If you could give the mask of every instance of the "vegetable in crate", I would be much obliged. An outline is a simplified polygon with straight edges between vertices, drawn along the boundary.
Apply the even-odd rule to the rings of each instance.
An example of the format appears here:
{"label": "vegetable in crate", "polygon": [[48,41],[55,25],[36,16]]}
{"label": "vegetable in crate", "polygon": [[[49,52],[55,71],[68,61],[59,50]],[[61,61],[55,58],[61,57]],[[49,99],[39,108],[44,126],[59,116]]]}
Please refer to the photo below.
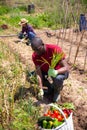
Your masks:
{"label": "vegetable in crate", "polygon": [[[50,107],[47,111],[47,112],[43,114],[43,116],[38,119],[38,125],[42,127],[42,128],[49,129],[55,128],[63,124],[65,120],[65,118],[66,117],[66,118],[70,118],[68,117],[70,116],[72,111],[69,110],[73,110],[69,108],[70,109],[66,108],[61,108],[61,111],[60,111],[54,107]],[[66,116],[64,118],[64,116],[64,114]],[[61,112],[62,110],[63,114]],[[67,112],[69,111],[70,113]],[[56,104],[55,106],[57,106]]]}
{"label": "vegetable in crate", "polygon": [[51,121],[49,121],[47,125],[47,129],[51,129],[53,125],[53,122]]}
{"label": "vegetable in crate", "polygon": [[43,128],[45,128],[47,127],[47,121],[45,120],[43,120],[43,126],[42,124]]}
{"label": "vegetable in crate", "polygon": [[54,129],[55,128],[61,125],[63,122],[59,122],[55,117],[53,124]]}
{"label": "vegetable in crate", "polygon": [[52,117],[48,116],[43,116],[39,118],[38,121],[38,126],[41,126],[43,128],[48,128],[49,125],[49,123],[51,128],[52,124],[52,123],[54,119]]}
{"label": "vegetable in crate", "polygon": [[[35,39],[34,37],[31,43],[31,46],[33,50],[34,51],[32,55],[32,59],[35,65],[36,69],[37,77],[38,81],[38,85],[39,89],[42,89],[40,90],[44,91],[43,88],[43,86],[45,86],[49,89],[45,92],[43,92],[43,94],[43,95],[37,94],[39,95],[38,100],[40,96],[40,100],[42,95],[43,98],[44,94],[50,95],[52,94],[53,96],[53,102],[57,102],[59,100],[60,94],[59,96],[61,89],[62,91],[63,85],[63,81],[68,78],[69,69],[68,64],[66,60],[65,55],[61,48],[57,45],[51,44],[44,44],[44,42],[39,37],[35,37]],[[52,83],[48,80],[49,78],[48,79],[49,75],[52,79]]]}

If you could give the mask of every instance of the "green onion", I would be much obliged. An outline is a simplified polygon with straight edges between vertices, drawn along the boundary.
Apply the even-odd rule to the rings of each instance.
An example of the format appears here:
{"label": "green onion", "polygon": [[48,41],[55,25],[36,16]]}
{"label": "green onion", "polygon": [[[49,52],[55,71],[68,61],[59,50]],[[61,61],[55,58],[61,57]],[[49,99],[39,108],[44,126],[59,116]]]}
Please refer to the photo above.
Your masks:
{"label": "green onion", "polygon": [[60,60],[64,57],[64,53],[63,52],[61,53],[54,53],[53,55],[53,59],[52,57],[50,68],[55,68],[55,67]]}
{"label": "green onion", "polygon": [[43,63],[47,63],[48,64],[50,68],[55,68],[55,67],[60,60],[64,57],[64,53],[63,52],[59,53],[58,53],[55,51],[54,50],[53,56],[51,61],[51,65],[46,59],[42,57],[41,56],[42,60],[36,60],[42,62]]}

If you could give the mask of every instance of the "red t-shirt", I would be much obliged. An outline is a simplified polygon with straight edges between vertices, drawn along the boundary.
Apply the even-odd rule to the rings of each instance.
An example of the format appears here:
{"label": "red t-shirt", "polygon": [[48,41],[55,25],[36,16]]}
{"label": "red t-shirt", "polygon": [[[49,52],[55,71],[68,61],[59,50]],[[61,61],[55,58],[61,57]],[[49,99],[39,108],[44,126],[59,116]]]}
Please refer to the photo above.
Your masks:
{"label": "red t-shirt", "polygon": [[[59,53],[63,52],[61,48],[59,46],[50,44],[45,44],[46,48],[45,54],[44,52],[42,55],[37,55],[37,54],[35,51],[32,55],[32,59],[36,67],[37,66],[39,65],[40,66],[42,71],[47,72],[49,68],[49,67],[48,63],[44,62],[43,58],[44,59],[48,62],[49,62],[50,66],[51,65],[51,61],[53,56],[53,54],[56,50],[57,53]],[[59,63],[61,62],[57,63],[57,65],[55,67],[56,70],[62,67],[61,66]],[[64,59],[65,58],[65,54],[63,58]]]}

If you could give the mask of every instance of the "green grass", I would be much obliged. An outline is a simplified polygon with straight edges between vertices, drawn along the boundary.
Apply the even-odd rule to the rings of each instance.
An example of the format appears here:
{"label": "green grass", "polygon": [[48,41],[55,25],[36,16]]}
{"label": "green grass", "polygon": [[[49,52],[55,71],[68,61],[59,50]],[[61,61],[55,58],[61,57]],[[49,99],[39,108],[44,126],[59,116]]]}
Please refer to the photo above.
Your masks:
{"label": "green grass", "polygon": [[14,119],[13,122],[11,124],[11,129],[17,130],[21,130],[19,129],[24,130],[35,130],[35,124],[39,116],[39,108],[36,108],[33,104],[32,100],[30,99],[26,100],[22,100],[18,103],[20,104],[16,104],[16,108],[14,110],[14,117],[15,121]]}
{"label": "green grass", "polygon": [[[62,7],[61,2],[62,1],[55,1],[55,3],[48,1],[50,0],[42,1],[40,2],[39,0],[35,1],[34,0],[31,2],[34,2],[36,7],[36,9],[40,8],[40,6],[43,12],[40,13],[38,9],[38,14],[35,10],[35,13],[28,14],[27,11],[27,7],[25,2],[25,5],[22,5],[18,7],[19,6],[12,7],[4,6],[0,6],[0,25],[4,24],[8,24],[8,26],[15,27],[15,28],[19,28],[18,24],[21,18],[26,17],[24,18],[28,19],[30,24],[35,28],[41,28],[46,27],[50,28],[49,27],[53,29],[66,28],[70,27],[75,24],[75,21],[74,20],[75,19],[77,22],[77,24],[79,24],[79,20],[80,14],[83,10],[83,14],[84,13],[87,11],[84,4],[84,6],[81,6],[81,4],[79,4],[79,13],[76,7],[77,6],[75,2],[73,1],[75,0],[71,0],[70,6],[68,6],[68,10],[66,14],[66,3],[62,3],[64,4],[63,6],[65,7]],[[3,30],[1,29],[0,29],[1,32]],[[74,15],[74,18],[73,20],[73,17]],[[72,13],[73,15],[72,17]]]}
{"label": "green grass", "polygon": [[6,14],[10,12],[10,7],[6,6],[0,6],[0,15],[2,15]]}
{"label": "green grass", "polygon": [[[61,3],[62,2],[56,1],[55,0],[55,4],[48,2],[50,1],[42,2],[37,1],[36,4],[41,6],[42,6],[43,13],[38,11],[38,14],[37,12],[30,14],[27,13],[27,6],[23,5],[18,7],[12,7],[0,6],[0,25],[5,24],[9,24],[7,25],[12,26],[18,28],[19,28],[18,24],[21,18],[25,17],[25,18],[29,20],[29,22],[34,28],[38,28],[49,27],[53,29],[56,29],[64,27],[66,28],[71,26],[75,22],[73,18],[74,15],[75,21],[76,19],[78,24],[79,22],[79,17],[82,10],[85,11],[86,13],[86,9],[84,10],[84,8],[80,7],[79,8],[79,14],[77,14],[78,12],[74,4],[75,4],[73,0],[72,0],[72,4],[71,2],[72,7],[68,7],[68,11],[67,14],[65,14],[66,10],[66,6],[63,7],[65,8],[62,8]],[[75,8],[72,13],[71,8]],[[1,28],[0,31],[2,31]],[[73,12],[73,17],[72,15]],[[47,6],[48,4],[48,8]]]}
{"label": "green grass", "polygon": [[[21,86],[28,88],[29,88],[29,83],[27,83],[27,80],[23,82],[23,75],[26,75],[26,68],[23,68],[23,66],[20,61],[17,54],[16,55],[11,52],[10,51],[8,47],[6,46],[4,42],[0,42],[0,77],[0,115],[2,115],[2,118],[0,120],[0,130],[9,130],[7,129],[16,130],[35,130],[35,125],[37,121],[37,119],[39,115],[39,107],[34,106],[32,99],[31,101],[32,95],[29,95],[29,98],[22,99],[24,95],[23,94],[21,91],[21,95],[19,95],[19,99],[15,102],[14,99],[15,94],[16,94]],[[28,86],[26,86],[27,84]],[[3,112],[4,110],[4,114]]]}

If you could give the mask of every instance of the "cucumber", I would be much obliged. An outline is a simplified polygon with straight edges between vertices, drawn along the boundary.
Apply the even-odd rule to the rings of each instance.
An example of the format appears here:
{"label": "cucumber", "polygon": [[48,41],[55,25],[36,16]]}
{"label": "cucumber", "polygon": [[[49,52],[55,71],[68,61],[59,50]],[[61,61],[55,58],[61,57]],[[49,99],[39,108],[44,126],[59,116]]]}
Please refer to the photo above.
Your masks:
{"label": "cucumber", "polygon": [[50,121],[54,121],[54,119],[48,116],[43,116],[38,119],[38,124],[42,124],[43,120]]}
{"label": "cucumber", "polygon": [[40,126],[43,127],[43,120],[46,120],[47,122],[50,121],[54,121],[54,119],[49,116],[43,116],[39,118],[37,123],[39,127]]}

